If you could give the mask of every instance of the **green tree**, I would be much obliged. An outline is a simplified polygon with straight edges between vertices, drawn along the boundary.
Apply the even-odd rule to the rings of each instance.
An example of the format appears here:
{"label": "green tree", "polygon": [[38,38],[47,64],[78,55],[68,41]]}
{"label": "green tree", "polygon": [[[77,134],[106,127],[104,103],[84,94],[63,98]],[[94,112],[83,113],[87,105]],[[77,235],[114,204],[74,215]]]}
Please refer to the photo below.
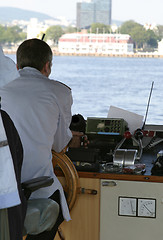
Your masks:
{"label": "green tree", "polygon": [[145,28],[140,24],[135,22],[135,21],[129,20],[131,21],[125,21],[127,22],[123,23],[119,30],[121,34],[129,34],[133,40],[135,45],[136,49],[141,48],[143,48],[148,45],[148,46],[153,47],[153,48],[157,46],[157,39],[158,39],[155,33],[151,30],[145,30]]}
{"label": "green tree", "polygon": [[157,28],[156,34],[158,38],[158,40],[159,40],[163,39],[163,25],[158,25]]}
{"label": "green tree", "polygon": [[119,29],[120,33],[123,34],[131,34],[134,28],[142,26],[142,25],[139,24],[132,20],[130,20],[125,22],[124,22]]}
{"label": "green tree", "polygon": [[95,23],[91,24],[91,26],[89,32],[94,33],[106,33],[110,32],[110,25],[106,25],[101,23]]}
{"label": "green tree", "polygon": [[23,32],[21,32],[20,31],[19,36],[20,41],[22,41],[26,39],[27,39],[27,33]]}
{"label": "green tree", "polygon": [[135,26],[132,30],[129,35],[130,35],[134,42],[137,49],[139,48],[143,48],[143,47],[146,42],[146,32],[143,26],[142,25],[139,25]]}
{"label": "green tree", "polygon": [[151,30],[147,30],[146,33],[146,41],[147,45],[148,45],[153,48],[156,48],[158,45],[158,38],[156,34]]}
{"label": "green tree", "polygon": [[57,44],[59,39],[64,33],[64,32],[61,26],[57,25],[56,26],[52,26],[47,29],[46,34],[46,40],[49,39],[55,41],[53,42]]}
{"label": "green tree", "polygon": [[0,26],[0,41],[2,44],[7,43],[16,43],[16,42],[24,40],[26,37],[26,33],[22,32],[22,31],[18,26],[10,27],[5,27],[1,25]]}
{"label": "green tree", "polygon": [[73,33],[77,31],[77,28],[70,26],[64,28],[64,33]]}
{"label": "green tree", "polygon": [[4,43],[5,42],[4,35],[5,29],[1,24],[0,27],[0,43]]}
{"label": "green tree", "polygon": [[19,41],[19,35],[15,30],[14,28],[10,27],[8,27],[4,33],[3,35],[6,42],[7,40],[8,43],[12,43],[13,42],[14,43],[18,41]]}

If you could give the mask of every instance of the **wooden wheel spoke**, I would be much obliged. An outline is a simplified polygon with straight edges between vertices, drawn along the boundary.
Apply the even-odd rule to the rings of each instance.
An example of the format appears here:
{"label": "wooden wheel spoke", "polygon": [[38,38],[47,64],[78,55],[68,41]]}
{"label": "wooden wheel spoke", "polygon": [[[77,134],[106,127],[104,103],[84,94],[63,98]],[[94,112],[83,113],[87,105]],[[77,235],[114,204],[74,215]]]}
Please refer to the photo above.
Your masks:
{"label": "wooden wheel spoke", "polygon": [[70,210],[71,210],[75,203],[77,196],[79,185],[79,179],[78,174],[74,165],[72,162],[64,152],[58,153],[52,151],[53,159],[52,157],[53,168],[55,169],[57,165],[61,169],[64,175],[66,184],[67,185],[63,186],[63,187],[67,195],[67,202]]}

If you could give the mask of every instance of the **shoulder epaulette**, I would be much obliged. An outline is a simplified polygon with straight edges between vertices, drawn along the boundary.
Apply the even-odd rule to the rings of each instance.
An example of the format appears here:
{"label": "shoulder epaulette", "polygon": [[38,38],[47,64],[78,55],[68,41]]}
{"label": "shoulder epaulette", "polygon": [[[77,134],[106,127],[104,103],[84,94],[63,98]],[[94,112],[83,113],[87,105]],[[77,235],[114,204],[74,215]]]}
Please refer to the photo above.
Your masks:
{"label": "shoulder epaulette", "polygon": [[71,90],[71,88],[67,85],[62,82],[61,82],[57,80],[57,82],[63,85],[69,89]]}

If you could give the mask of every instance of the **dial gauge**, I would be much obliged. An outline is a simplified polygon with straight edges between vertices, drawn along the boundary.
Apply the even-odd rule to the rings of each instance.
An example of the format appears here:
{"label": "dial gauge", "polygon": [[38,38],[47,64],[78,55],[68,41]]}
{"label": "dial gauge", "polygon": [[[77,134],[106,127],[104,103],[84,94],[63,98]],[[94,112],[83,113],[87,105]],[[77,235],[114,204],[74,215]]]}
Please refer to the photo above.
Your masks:
{"label": "dial gauge", "polygon": [[138,199],[138,217],[145,217],[152,218],[156,218],[156,199]]}
{"label": "dial gauge", "polygon": [[118,214],[121,216],[136,216],[136,210],[137,200],[136,198],[120,197],[119,198],[119,205]]}

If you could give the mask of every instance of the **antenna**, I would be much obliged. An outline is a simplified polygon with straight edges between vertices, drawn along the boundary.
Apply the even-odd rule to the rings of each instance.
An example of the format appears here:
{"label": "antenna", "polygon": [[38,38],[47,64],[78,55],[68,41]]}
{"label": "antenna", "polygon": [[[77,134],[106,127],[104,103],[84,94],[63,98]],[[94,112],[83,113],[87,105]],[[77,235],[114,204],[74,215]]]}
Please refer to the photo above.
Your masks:
{"label": "antenna", "polygon": [[45,35],[45,33],[44,32],[41,39],[43,42]]}
{"label": "antenna", "polygon": [[146,121],[149,108],[150,101],[152,93],[154,82],[153,80],[151,87],[150,93],[147,106],[145,118],[142,128],[142,131],[144,129]]}

